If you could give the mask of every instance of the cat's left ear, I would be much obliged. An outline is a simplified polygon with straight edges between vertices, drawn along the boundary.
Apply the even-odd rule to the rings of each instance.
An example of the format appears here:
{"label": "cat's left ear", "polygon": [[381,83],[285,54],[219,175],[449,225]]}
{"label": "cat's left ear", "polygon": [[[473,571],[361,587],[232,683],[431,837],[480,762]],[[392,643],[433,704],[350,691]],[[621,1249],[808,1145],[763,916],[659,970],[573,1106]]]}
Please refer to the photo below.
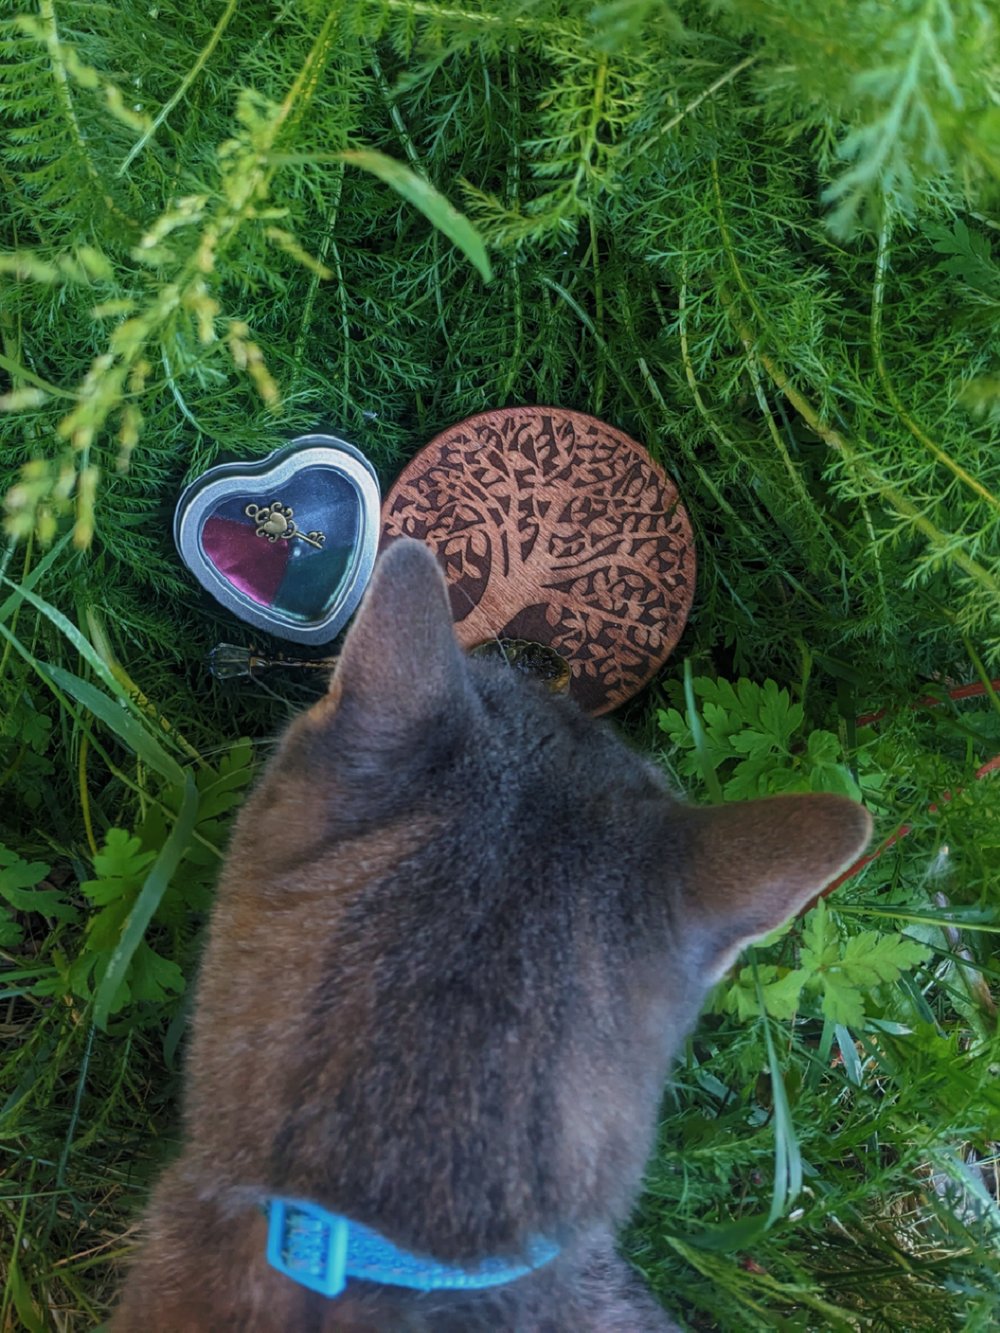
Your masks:
{"label": "cat's left ear", "polygon": [[745,945],[777,928],[855,861],[870,840],[872,820],[864,807],[844,797],[827,794],[783,795],[714,807],[686,807],[683,815],[691,872],[687,890],[688,908],[696,925],[701,964],[714,979],[722,974]]}
{"label": "cat's left ear", "polygon": [[338,703],[338,712],[366,719],[366,731],[397,735],[417,725],[457,712],[468,693],[466,661],[455,637],[445,578],[432,552],[421,542],[406,538],[397,540],[381,555],[359,611],[347,635],[330,688]]}

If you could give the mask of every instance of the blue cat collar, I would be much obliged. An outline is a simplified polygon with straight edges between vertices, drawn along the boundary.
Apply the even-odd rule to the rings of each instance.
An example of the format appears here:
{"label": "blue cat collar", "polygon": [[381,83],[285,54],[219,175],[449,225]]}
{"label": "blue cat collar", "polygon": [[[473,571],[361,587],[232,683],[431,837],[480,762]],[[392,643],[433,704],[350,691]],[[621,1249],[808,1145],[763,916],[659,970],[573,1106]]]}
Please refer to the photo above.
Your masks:
{"label": "blue cat collar", "polygon": [[272,1267],[300,1284],[327,1297],[335,1297],[343,1291],[348,1277],[421,1291],[478,1290],[509,1283],[540,1268],[558,1254],[559,1246],[540,1240],[531,1244],[527,1263],[513,1264],[497,1259],[487,1259],[470,1268],[454,1267],[400,1249],[375,1231],[307,1201],[273,1197],[267,1200],[268,1222],[267,1259]]}

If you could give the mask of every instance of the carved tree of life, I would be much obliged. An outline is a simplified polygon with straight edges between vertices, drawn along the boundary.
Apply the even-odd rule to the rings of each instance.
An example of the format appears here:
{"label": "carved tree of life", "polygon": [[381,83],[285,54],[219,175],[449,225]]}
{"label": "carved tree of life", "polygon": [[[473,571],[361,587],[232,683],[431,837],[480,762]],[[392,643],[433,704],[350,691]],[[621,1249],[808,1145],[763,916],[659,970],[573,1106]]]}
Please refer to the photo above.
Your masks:
{"label": "carved tree of life", "polygon": [[417,455],[390,491],[383,509],[383,544],[401,535],[415,536],[434,547],[446,570],[459,639],[468,647],[498,635],[547,643],[569,660],[573,673],[571,692],[589,712],[606,712],[639,689],[664,661],[682,632],[693,594],[695,563],[690,527],[674,486],[637,443],[594,418],[558,408],[506,408],[473,417],[440,434]]}

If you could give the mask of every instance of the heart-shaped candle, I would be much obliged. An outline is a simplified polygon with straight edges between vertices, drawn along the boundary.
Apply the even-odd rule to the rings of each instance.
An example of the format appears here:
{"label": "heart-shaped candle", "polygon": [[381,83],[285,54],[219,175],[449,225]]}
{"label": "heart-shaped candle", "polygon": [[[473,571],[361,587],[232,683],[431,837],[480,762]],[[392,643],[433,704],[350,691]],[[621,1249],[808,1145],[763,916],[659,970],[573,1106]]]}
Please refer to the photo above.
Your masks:
{"label": "heart-shaped candle", "polygon": [[358,450],[336,437],[316,434],[301,437],[259,462],[225,464],[209,470],[184,490],[175,512],[174,535],[182,559],[202,585],[222,604],[246,621],[273,634],[300,644],[324,644],[334,637],[355,609],[372,572],[378,538],[379,488],[373,468]]}

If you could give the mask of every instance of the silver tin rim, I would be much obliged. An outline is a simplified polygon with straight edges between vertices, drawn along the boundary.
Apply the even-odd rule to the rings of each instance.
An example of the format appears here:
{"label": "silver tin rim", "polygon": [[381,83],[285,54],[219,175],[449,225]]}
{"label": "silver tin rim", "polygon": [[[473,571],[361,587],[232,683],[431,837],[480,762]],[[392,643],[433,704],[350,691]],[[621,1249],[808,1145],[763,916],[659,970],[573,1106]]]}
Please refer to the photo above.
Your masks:
{"label": "silver tin rim", "polygon": [[[380,496],[378,481],[372,465],[357,448],[333,435],[312,434],[301,436],[262,459],[251,462],[222,464],[190,483],[182,493],[175,510],[174,537],[182,561],[217,601],[249,624],[288,641],[308,645],[326,644],[339,632],[356,609],[374,568],[379,536]],[[217,487],[224,482],[228,492],[232,480],[245,478],[250,484],[265,471],[275,486],[285,484],[297,471],[310,466],[330,466],[353,485],[359,504],[359,539],[340,599],[323,619],[305,625],[275,610],[269,611],[224,580],[202,550],[199,538],[200,525],[217,499]]]}

